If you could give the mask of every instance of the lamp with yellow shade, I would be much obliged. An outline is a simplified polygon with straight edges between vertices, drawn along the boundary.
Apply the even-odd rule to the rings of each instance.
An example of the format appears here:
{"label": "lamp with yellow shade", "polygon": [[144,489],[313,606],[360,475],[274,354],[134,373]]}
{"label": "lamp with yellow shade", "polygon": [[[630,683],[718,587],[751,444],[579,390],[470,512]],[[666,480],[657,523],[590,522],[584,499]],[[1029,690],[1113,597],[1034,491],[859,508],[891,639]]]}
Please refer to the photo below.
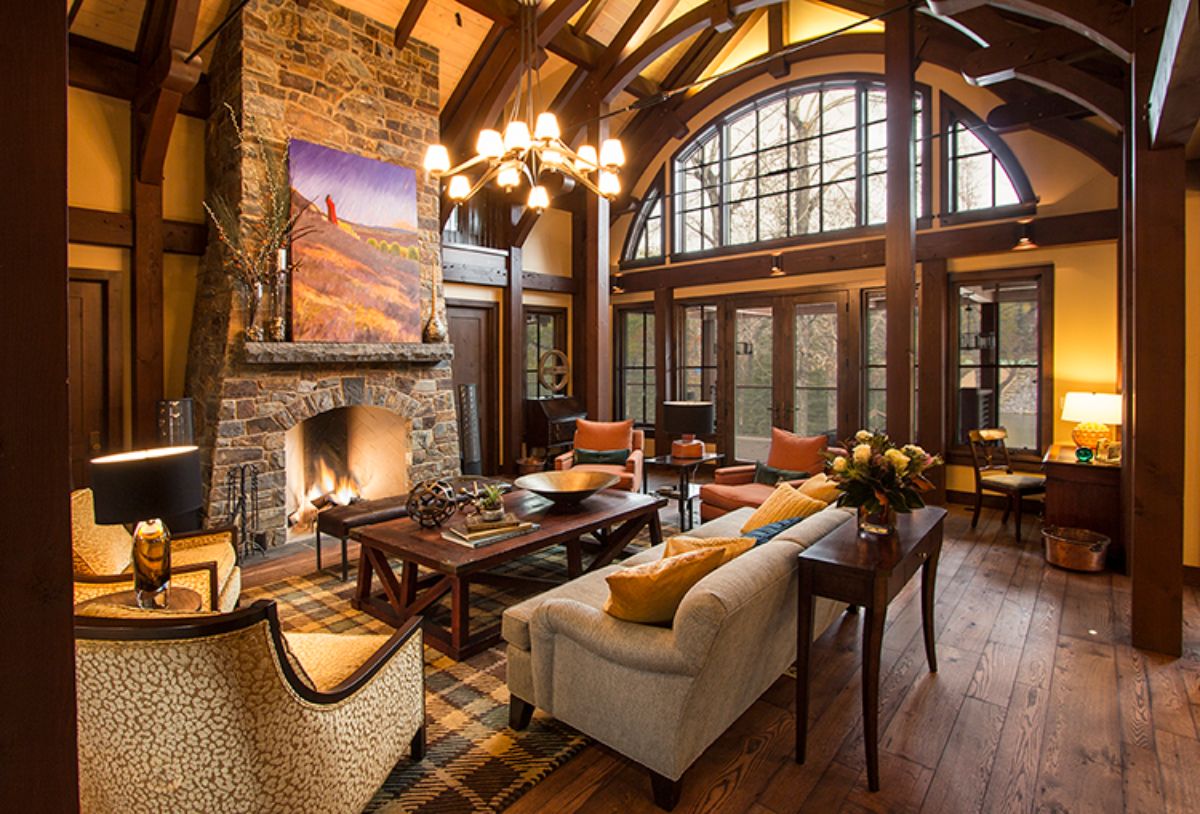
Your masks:
{"label": "lamp with yellow shade", "polygon": [[1062,420],[1078,422],[1072,431],[1072,439],[1076,445],[1076,458],[1082,462],[1090,461],[1094,457],[1095,451],[1101,440],[1109,438],[1111,430],[1109,425],[1120,425],[1122,421],[1122,397],[1118,394],[1075,391],[1068,392],[1064,400]]}

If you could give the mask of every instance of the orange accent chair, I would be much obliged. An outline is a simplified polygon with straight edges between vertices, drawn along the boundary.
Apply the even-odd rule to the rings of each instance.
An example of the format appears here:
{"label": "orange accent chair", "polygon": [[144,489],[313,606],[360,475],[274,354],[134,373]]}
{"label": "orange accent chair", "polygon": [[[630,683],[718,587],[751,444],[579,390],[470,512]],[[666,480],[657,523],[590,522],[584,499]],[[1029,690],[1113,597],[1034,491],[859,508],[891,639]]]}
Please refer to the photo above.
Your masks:
{"label": "orange accent chair", "polygon": [[[776,486],[754,482],[756,464],[746,464],[719,468],[714,472],[714,482],[702,485],[699,493],[701,502],[700,511],[701,521],[705,522],[742,507],[758,508],[774,490]],[[773,427],[766,464],[777,469],[808,472],[812,476],[825,471],[825,459],[823,455],[827,446],[827,439],[824,435],[807,437]],[[797,486],[803,479],[788,482]]]}
{"label": "orange accent chair", "polygon": [[587,450],[600,451],[631,450],[625,465],[605,464],[574,464],[574,450],[558,456],[555,460],[555,470],[578,469],[584,471],[595,471],[618,475],[620,481],[612,488],[635,492],[640,491],[643,478],[644,454],[644,431],[633,429],[633,419],[617,422],[602,422],[579,419],[576,423],[574,447]]}

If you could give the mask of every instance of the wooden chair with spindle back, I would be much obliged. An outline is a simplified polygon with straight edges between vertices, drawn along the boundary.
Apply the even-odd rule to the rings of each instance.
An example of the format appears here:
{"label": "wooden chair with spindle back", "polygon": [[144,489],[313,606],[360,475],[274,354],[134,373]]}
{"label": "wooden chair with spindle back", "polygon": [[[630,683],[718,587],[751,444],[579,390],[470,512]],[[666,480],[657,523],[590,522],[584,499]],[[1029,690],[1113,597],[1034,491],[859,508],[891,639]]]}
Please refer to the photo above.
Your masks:
{"label": "wooden chair with spindle back", "polygon": [[1004,427],[971,429],[968,434],[975,479],[975,499],[972,528],[977,526],[985,491],[1004,495],[1007,501],[1001,524],[1007,524],[1010,512],[1015,512],[1015,535],[1017,543],[1021,541],[1022,501],[1027,497],[1045,493],[1045,476],[1040,474],[1014,472],[1006,444],[1007,432]]}

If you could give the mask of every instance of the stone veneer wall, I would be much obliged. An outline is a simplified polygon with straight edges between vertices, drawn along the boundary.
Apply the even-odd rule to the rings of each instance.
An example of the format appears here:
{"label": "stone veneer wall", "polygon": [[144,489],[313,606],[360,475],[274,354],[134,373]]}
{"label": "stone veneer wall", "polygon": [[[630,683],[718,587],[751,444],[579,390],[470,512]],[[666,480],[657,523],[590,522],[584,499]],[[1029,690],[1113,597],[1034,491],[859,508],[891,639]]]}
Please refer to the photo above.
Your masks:
{"label": "stone veneer wall", "polygon": [[[417,169],[419,248],[424,324],[434,288],[441,289],[438,189],[419,171],[426,145],[438,137],[438,56],[435,49],[412,39],[400,53],[392,45],[393,32],[370,18],[327,0],[258,0],[247,7],[218,39],[209,68],[212,109],[206,132],[206,178],[208,195],[220,194],[239,204],[244,223],[259,217],[263,165],[238,152],[227,106],[281,158],[290,137]],[[345,363],[272,366],[246,364],[242,357],[241,320],[236,297],[211,230],[210,242],[198,286],[188,360],[187,391],[196,401],[198,442],[206,453],[205,476],[210,489],[209,521],[224,519],[224,478],[231,467],[250,462],[259,464],[264,528],[270,529],[271,544],[283,540],[283,432],[295,422],[322,409],[361,403],[388,407],[413,420],[411,480],[457,472],[459,457],[449,364],[361,364]]]}

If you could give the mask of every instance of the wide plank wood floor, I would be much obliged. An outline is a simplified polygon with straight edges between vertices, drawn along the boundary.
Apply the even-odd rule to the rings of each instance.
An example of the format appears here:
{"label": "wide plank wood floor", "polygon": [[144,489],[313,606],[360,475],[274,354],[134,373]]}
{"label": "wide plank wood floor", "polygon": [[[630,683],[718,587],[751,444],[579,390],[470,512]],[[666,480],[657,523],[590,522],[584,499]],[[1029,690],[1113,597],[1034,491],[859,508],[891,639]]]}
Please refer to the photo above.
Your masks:
{"label": "wide plank wood floor", "polygon": [[[847,614],[815,644],[808,763],[794,763],[793,680],[784,676],[687,771],[679,812],[847,812],[1180,812],[1200,812],[1200,591],[1185,587],[1185,655],[1175,660],[1131,648],[1129,579],[1120,575],[1067,573],[1044,564],[1033,520],[1027,521],[1022,546],[999,521],[999,512],[985,513],[978,530],[969,529],[969,512],[952,506],[939,570],[936,609],[939,674],[929,674],[923,655],[916,579],[891,605],[884,641],[880,728],[881,792],[867,791],[861,728],[859,653],[861,618]],[[592,745],[514,803],[507,814],[546,812],[655,812],[645,771],[605,747]]]}

